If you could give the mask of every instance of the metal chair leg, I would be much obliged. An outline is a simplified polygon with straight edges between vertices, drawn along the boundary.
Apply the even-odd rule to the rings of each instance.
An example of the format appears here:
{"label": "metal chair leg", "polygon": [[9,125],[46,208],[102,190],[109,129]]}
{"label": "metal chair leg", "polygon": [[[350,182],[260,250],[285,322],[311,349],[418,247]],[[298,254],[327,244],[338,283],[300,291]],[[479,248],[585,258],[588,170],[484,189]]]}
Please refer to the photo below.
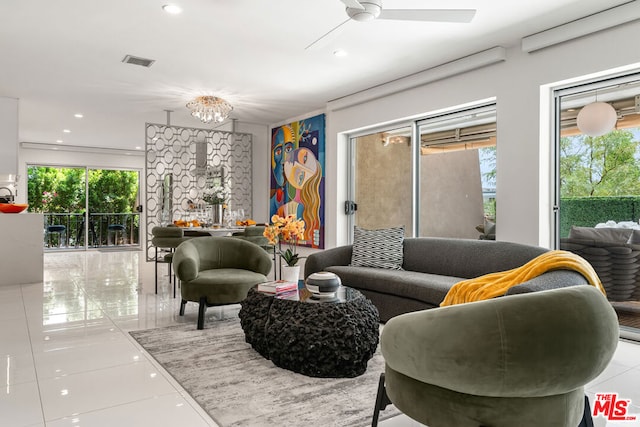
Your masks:
{"label": "metal chair leg", "polygon": [[159,293],[158,292],[158,247],[155,247],[155,257],[154,261],[155,269],[155,294]]}
{"label": "metal chair leg", "polygon": [[207,306],[206,297],[201,297],[199,301],[199,308],[198,319],[197,328],[198,330],[202,330],[204,326],[204,317],[206,310]]}
{"label": "metal chair leg", "polygon": [[377,394],[371,427],[377,427],[378,423],[379,415],[380,411],[384,410],[388,405],[392,403],[389,398],[386,392],[385,383],[385,375],[383,372],[380,376],[379,381]]}
{"label": "metal chair leg", "polygon": [[583,417],[578,427],[594,427],[594,424],[591,411],[590,404],[588,398],[589,397],[585,395],[585,401]]}
{"label": "metal chair leg", "polygon": [[184,316],[185,308],[187,301],[183,299],[182,298],[181,302],[179,314],[180,316]]}

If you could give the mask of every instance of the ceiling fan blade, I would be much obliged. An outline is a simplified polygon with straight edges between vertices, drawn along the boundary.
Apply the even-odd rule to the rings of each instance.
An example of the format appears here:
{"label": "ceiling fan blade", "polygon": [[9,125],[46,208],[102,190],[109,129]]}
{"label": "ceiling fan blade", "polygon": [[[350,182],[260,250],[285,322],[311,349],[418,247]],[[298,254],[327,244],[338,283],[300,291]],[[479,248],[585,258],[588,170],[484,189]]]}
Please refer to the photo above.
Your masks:
{"label": "ceiling fan blade", "polygon": [[319,49],[327,45],[332,41],[336,39],[342,31],[344,25],[352,19],[348,17],[348,19],[339,24],[317,39],[307,46],[306,45],[305,50],[312,50]]}
{"label": "ceiling fan blade", "polygon": [[416,21],[444,22],[461,23],[468,23],[473,19],[476,13],[476,9],[383,9],[378,18],[377,19],[399,20]]}
{"label": "ceiling fan blade", "polygon": [[362,6],[358,0],[340,0],[346,7],[358,9],[365,9],[364,6]]}

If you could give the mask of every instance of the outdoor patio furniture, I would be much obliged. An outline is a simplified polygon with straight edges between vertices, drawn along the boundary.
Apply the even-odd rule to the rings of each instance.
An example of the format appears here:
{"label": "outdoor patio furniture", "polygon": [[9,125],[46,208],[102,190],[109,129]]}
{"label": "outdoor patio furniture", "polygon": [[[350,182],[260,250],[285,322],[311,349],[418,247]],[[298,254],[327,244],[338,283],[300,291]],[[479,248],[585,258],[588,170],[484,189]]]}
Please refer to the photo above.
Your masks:
{"label": "outdoor patio furniture", "polygon": [[114,245],[118,245],[118,235],[119,233],[124,243],[126,234],[126,229],[125,225],[121,224],[110,224],[107,228],[108,232],[107,241],[107,245],[109,245],[110,238],[113,233],[114,237],[114,240],[113,238]]}
{"label": "outdoor patio furniture", "polygon": [[46,226],[45,231],[45,240],[48,247],[51,247],[51,239],[52,235],[57,235],[58,239],[58,247],[62,246],[62,242],[66,241],[66,226],[59,224],[55,225],[50,225]]}

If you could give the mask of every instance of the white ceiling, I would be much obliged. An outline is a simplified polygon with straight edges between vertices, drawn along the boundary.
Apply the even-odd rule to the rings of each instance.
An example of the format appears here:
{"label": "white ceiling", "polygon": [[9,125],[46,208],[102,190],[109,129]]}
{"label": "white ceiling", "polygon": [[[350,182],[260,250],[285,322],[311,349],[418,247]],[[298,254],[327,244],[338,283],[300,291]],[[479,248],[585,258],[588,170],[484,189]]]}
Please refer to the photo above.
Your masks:
{"label": "white ceiling", "polygon": [[[325,107],[326,102],[498,45],[506,47],[518,45],[523,37],[629,1],[617,0],[383,0],[385,8],[472,8],[478,11],[471,24],[454,24],[398,21],[349,22],[334,41],[321,49],[305,50],[307,45],[347,18],[340,0],[171,0],[185,9],[181,15],[168,15],[160,8],[170,0],[1,0],[0,5],[0,96],[19,98],[19,141],[53,143],[62,138],[65,144],[133,149],[144,144],[144,122],[166,123],[165,109],[172,109],[172,124],[209,128],[190,116],[184,104],[196,96],[206,94],[222,96],[235,106],[231,116],[242,122],[272,124]],[[148,69],[120,62],[127,53],[157,61]],[[332,54],[339,47],[350,54],[340,59]],[[81,120],[73,117],[79,112],[85,115]]]}

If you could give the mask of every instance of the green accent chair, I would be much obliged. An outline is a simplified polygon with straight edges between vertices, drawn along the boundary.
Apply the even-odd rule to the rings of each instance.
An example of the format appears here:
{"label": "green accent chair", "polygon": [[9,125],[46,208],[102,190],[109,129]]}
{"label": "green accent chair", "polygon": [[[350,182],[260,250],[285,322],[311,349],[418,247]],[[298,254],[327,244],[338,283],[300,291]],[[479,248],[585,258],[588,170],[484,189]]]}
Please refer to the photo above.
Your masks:
{"label": "green accent chair", "polygon": [[267,280],[267,276],[271,270],[272,264],[269,255],[259,246],[251,242],[227,237],[201,237],[184,241],[176,250],[173,257],[173,268],[181,283],[181,292],[182,300],[179,314],[183,316],[186,303],[190,301],[199,303],[199,311],[197,329],[203,329],[205,309],[210,306],[233,304],[238,303],[245,299],[249,290],[254,286]]}
{"label": "green accent chair", "polygon": [[[158,294],[158,263],[167,263],[168,267],[169,283],[171,283],[172,271],[172,262],[175,249],[184,241],[189,238],[184,237],[184,232],[182,228],[174,226],[157,226],[152,228],[152,243],[155,248],[155,293]],[[176,295],[176,284],[175,277],[174,275],[173,286],[174,299]]]}
{"label": "green accent chair", "polygon": [[232,237],[248,241],[256,244],[264,249],[272,258],[275,263],[275,246],[271,244],[268,239],[264,235],[264,231],[267,226],[261,225],[257,225],[253,226],[249,226],[238,232],[233,232]]}
{"label": "green accent chair", "polygon": [[379,411],[391,403],[408,416],[431,427],[538,427],[542,426],[573,427],[580,425],[593,425],[584,386],[599,375],[609,363],[617,346],[619,330],[616,314],[604,295],[592,286],[582,285],[504,297],[483,301],[432,309],[400,315],[389,320],[383,328],[380,348],[387,364],[380,384],[372,426],[377,425]]}

